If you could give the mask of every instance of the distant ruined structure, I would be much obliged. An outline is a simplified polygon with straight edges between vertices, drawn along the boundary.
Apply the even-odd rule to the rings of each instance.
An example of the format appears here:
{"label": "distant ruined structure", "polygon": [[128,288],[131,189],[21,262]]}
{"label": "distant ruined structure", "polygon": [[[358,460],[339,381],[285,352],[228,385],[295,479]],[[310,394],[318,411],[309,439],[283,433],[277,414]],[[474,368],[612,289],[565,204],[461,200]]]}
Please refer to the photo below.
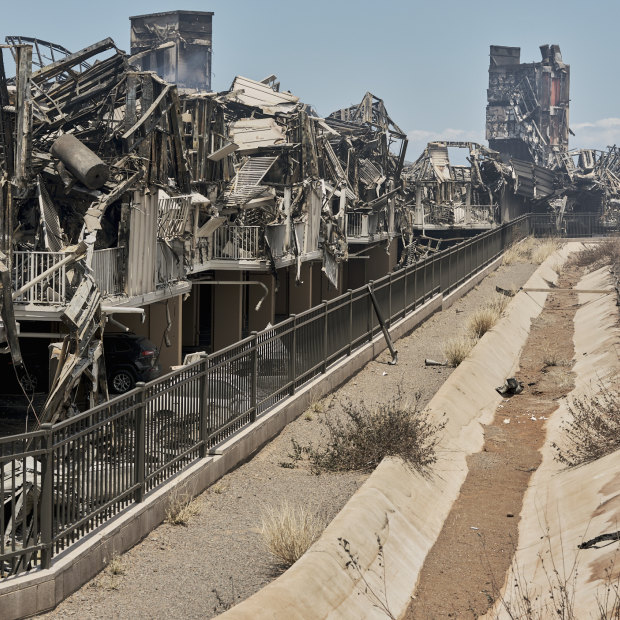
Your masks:
{"label": "distant ruined structure", "polygon": [[520,63],[520,47],[490,46],[489,87],[487,91],[486,126],[486,136],[490,148],[498,151],[505,157],[511,157],[551,168],[563,167],[568,156],[570,67],[562,61],[559,45],[541,45],[542,61],[532,63]]}
{"label": "distant ruined structure", "polygon": [[131,47],[132,63],[140,66],[141,71],[155,71],[159,77],[182,88],[211,91],[212,25],[213,12],[186,11],[177,10],[130,17],[131,27]]}

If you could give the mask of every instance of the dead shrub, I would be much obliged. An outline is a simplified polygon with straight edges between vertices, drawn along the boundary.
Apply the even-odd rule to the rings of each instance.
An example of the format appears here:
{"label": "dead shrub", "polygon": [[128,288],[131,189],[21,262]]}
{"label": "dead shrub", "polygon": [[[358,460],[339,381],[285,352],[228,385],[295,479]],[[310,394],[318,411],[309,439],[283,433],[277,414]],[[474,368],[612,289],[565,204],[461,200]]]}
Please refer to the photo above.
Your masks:
{"label": "dead shrub", "polygon": [[541,240],[533,249],[531,253],[531,262],[534,264],[541,264],[559,248],[561,244],[558,239],[548,238],[547,239]]}
{"label": "dead shrub", "polygon": [[533,237],[529,237],[513,245],[505,251],[502,260],[502,264],[507,265],[524,262],[529,262],[531,255],[532,249],[536,243],[536,241]]}
{"label": "dead shrub", "polygon": [[193,499],[190,493],[185,490],[176,490],[171,493],[169,501],[166,508],[165,517],[165,521],[173,525],[180,525],[187,526],[191,518],[199,514],[200,510],[197,500]]}
{"label": "dead shrub", "polygon": [[327,446],[323,449],[314,449],[310,447],[306,449],[314,473],[325,471],[368,471],[374,469],[387,456],[399,457],[413,470],[425,475],[429,475],[431,467],[436,461],[436,447],[439,440],[440,432],[445,428],[445,421],[433,424],[418,407],[420,395],[415,393],[412,400],[405,399],[399,389],[397,395],[385,402],[371,408],[364,403],[354,403],[347,399],[341,403],[342,415],[331,415],[329,410],[321,421],[327,430]]}
{"label": "dead shrub", "polygon": [[443,350],[445,356],[448,364],[453,367],[456,367],[469,355],[475,344],[475,342],[470,336],[461,336],[448,340],[445,344]]}
{"label": "dead shrub", "polygon": [[561,444],[553,443],[553,447],[556,451],[555,459],[567,466],[571,467],[591,462],[611,453],[620,448],[620,392],[602,386],[601,391],[596,396],[588,397],[574,398],[568,406],[571,418],[562,424],[563,438]]}
{"label": "dead shrub", "polygon": [[498,308],[490,305],[486,305],[478,309],[471,314],[468,320],[468,332],[475,338],[480,338],[496,324],[500,317],[501,313]]}
{"label": "dead shrub", "polygon": [[599,242],[587,244],[583,249],[578,252],[572,254],[568,260],[568,264],[572,266],[585,267],[594,270],[608,264],[613,264],[620,261],[620,239],[614,238]]}
{"label": "dead shrub", "polygon": [[510,296],[499,293],[497,293],[491,298],[487,304],[487,306],[497,313],[499,318],[505,312],[511,300],[511,298],[516,293],[516,289],[512,289],[511,292],[514,293]]}
{"label": "dead shrub", "polygon": [[288,567],[295,563],[318,538],[324,529],[326,524],[325,518],[309,511],[303,506],[294,506],[285,501],[278,506],[268,506],[264,511],[262,517],[261,534],[268,550],[282,566]]}

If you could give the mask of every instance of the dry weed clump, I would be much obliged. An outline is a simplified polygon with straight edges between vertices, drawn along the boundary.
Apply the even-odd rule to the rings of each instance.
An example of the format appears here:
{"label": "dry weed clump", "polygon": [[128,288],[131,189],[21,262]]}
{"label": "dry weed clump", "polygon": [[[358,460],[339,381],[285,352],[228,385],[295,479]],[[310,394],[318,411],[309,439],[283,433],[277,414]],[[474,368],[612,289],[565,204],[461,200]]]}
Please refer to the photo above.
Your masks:
{"label": "dry weed clump", "polygon": [[193,499],[191,495],[187,491],[181,490],[174,490],[171,495],[165,513],[165,521],[173,525],[180,525],[187,526],[191,518],[199,514],[200,510],[197,500]]}
{"label": "dry weed clump", "polygon": [[479,339],[494,326],[501,316],[501,312],[498,311],[498,308],[491,305],[486,305],[479,308],[470,315],[467,326],[469,332],[473,338]]}
{"label": "dry weed clump", "polygon": [[612,238],[600,242],[592,243],[585,245],[583,249],[576,253],[572,254],[568,261],[569,265],[580,267],[586,267],[593,270],[608,264],[614,264],[620,261],[620,239]]}
{"label": "dry weed clump", "polygon": [[405,399],[399,389],[397,396],[371,407],[363,403],[355,403],[345,399],[341,404],[342,415],[331,415],[329,410],[321,421],[327,430],[327,446],[323,449],[304,448],[315,473],[325,471],[371,471],[387,456],[399,457],[413,470],[425,475],[430,474],[431,467],[437,461],[436,448],[446,421],[434,423],[418,407],[420,395],[415,393],[413,400]]}
{"label": "dry weed clump", "polygon": [[548,238],[539,242],[533,249],[531,253],[531,262],[535,264],[541,264],[559,248],[561,244],[558,239]]}
{"label": "dry weed clump", "polygon": [[559,240],[551,237],[542,240],[529,237],[524,240],[512,246],[504,253],[502,263],[505,265],[510,265],[522,262],[530,262],[534,264],[541,264],[545,260],[559,248],[561,244]]}
{"label": "dry weed clump", "polygon": [[264,511],[262,517],[261,534],[268,550],[284,567],[288,567],[295,563],[318,538],[324,529],[326,524],[325,518],[309,511],[302,506],[294,506],[285,501],[280,506],[268,506]]}
{"label": "dry weed clump", "polygon": [[576,398],[567,406],[572,417],[562,425],[563,439],[560,444],[552,443],[556,452],[555,459],[560,462],[570,467],[587,463],[598,459],[615,451],[620,448],[620,392],[603,386],[597,396]]}
{"label": "dry weed clump", "polygon": [[507,265],[523,262],[528,262],[531,257],[531,253],[537,241],[532,237],[528,237],[520,242],[514,244],[503,254],[502,264]]}
{"label": "dry weed clump", "polygon": [[456,367],[469,355],[475,344],[475,340],[468,336],[460,336],[449,340],[444,344],[443,352],[448,364],[453,367]]}

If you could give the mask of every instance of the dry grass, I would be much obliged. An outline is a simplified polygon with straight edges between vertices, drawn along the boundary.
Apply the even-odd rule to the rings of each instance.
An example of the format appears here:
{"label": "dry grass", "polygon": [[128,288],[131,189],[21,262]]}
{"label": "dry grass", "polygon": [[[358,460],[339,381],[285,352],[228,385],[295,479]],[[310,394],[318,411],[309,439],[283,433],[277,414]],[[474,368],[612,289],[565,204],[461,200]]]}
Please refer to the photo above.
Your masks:
{"label": "dry grass", "polygon": [[504,253],[502,261],[503,265],[511,265],[516,263],[527,262],[530,260],[532,251],[536,244],[536,239],[529,237],[524,240],[513,245]]}
{"label": "dry grass", "polygon": [[572,254],[568,261],[570,265],[581,267],[586,267],[593,270],[608,264],[614,264],[620,261],[620,240],[616,238],[612,238],[599,242],[586,244],[581,251]]}
{"label": "dry grass", "polygon": [[486,305],[479,308],[471,314],[468,320],[467,328],[472,337],[479,339],[497,323],[501,315],[498,306]]}
{"label": "dry grass", "polygon": [[558,249],[561,245],[559,240],[554,238],[537,239],[530,237],[510,247],[503,255],[503,264],[508,265],[519,263],[529,262],[535,264],[540,264]]}
{"label": "dry grass", "polygon": [[531,262],[535,264],[541,264],[559,248],[561,244],[558,239],[548,238],[539,242],[537,246],[531,251]]}
{"label": "dry grass", "polygon": [[[511,297],[500,293],[496,293],[486,305],[494,310],[500,316],[504,313],[508,306],[511,300]],[[516,293],[516,289],[514,288],[510,290],[513,294],[513,297]]]}
{"label": "dry grass", "polygon": [[180,525],[187,526],[190,520],[200,512],[200,508],[197,500],[192,497],[186,490],[174,490],[171,494],[166,510],[165,517],[165,521],[173,525]]}
{"label": "dry grass", "polygon": [[294,506],[285,501],[278,506],[269,506],[263,511],[262,519],[261,534],[268,550],[283,567],[288,567],[295,563],[320,536],[326,525],[325,518],[309,511],[304,506]]}
{"label": "dry grass", "polygon": [[457,367],[470,353],[476,343],[470,336],[460,336],[447,341],[444,346],[443,352],[449,365],[453,367]]}
{"label": "dry grass", "polygon": [[110,560],[106,568],[106,572],[111,575],[118,576],[126,574],[125,566],[119,556],[115,553]]}
{"label": "dry grass", "polygon": [[600,392],[594,396],[585,396],[581,398],[576,398],[567,406],[572,417],[562,425],[563,437],[559,444],[552,444],[556,452],[555,459],[560,462],[570,467],[588,463],[620,449],[620,392],[616,389],[612,389],[601,386]]}

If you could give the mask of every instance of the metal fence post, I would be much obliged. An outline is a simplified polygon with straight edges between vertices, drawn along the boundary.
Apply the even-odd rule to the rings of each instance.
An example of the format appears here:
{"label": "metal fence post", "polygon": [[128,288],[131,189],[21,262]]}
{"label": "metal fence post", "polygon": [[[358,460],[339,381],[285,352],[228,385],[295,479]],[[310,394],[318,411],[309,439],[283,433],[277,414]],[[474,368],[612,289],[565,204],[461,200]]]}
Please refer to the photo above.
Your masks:
{"label": "metal fence post", "polygon": [[45,423],[41,425],[41,430],[45,431],[45,435],[42,439],[44,452],[42,456],[41,465],[41,512],[40,514],[41,542],[43,546],[41,553],[41,566],[44,570],[50,568],[53,552],[52,543],[53,521],[53,427],[52,423]]}
{"label": "metal fence post", "polygon": [[392,291],[393,293],[392,284],[392,271],[388,275],[388,327],[391,328],[392,326]]}
{"label": "metal fence post", "polygon": [[349,330],[348,355],[350,356],[352,352],[353,328],[353,292],[351,288],[347,290],[349,297]]}
{"label": "metal fence post", "polygon": [[135,492],[135,500],[137,504],[143,501],[145,493],[145,470],[146,416],[145,391],[145,382],[137,382],[135,387],[139,389],[136,395],[135,424],[135,454],[134,458],[135,474],[135,481],[138,486]]}
{"label": "metal fence post", "polygon": [[289,355],[289,367],[288,371],[289,389],[289,394],[291,395],[295,394],[296,373],[296,360],[297,338],[297,318],[295,313],[291,315],[293,329],[291,338],[292,342],[291,349]]}
{"label": "metal fence post", "polygon": [[323,356],[322,373],[325,374],[327,368],[328,346],[328,303],[326,300],[322,300],[322,304],[324,305],[324,314],[323,337]]}
{"label": "metal fence post", "polygon": [[210,412],[209,401],[209,356],[206,354],[202,354],[202,369],[203,373],[201,380],[201,403],[200,407],[199,436],[200,442],[199,455],[202,459],[207,456],[208,448],[208,442],[210,433],[209,416]]}
{"label": "metal fence post", "polygon": [[252,350],[252,373],[251,396],[251,405],[250,422],[255,422],[257,415],[257,391],[258,369],[258,359],[257,340],[258,332],[252,330],[251,335],[253,337]]}
{"label": "metal fence post", "polygon": [[[368,315],[367,328],[369,332],[368,336],[368,340],[371,342],[373,338],[373,331],[374,327],[373,316],[373,310],[371,297],[369,292],[367,290],[366,294],[367,302],[367,309]],[[374,281],[370,280],[368,284],[372,290],[374,287]]]}

